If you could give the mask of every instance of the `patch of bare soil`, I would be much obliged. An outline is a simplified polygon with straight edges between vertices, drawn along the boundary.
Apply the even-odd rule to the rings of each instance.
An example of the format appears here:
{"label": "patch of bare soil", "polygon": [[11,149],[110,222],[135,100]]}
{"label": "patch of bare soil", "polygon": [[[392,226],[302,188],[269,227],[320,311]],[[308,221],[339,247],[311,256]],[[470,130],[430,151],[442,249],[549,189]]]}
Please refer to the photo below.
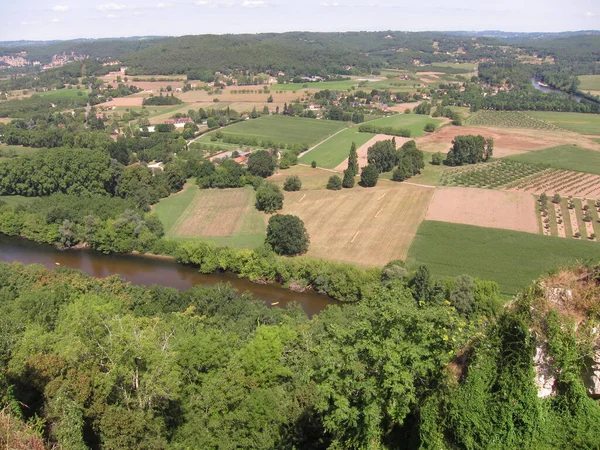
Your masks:
{"label": "patch of bare soil", "polygon": [[538,224],[535,209],[535,199],[532,195],[519,193],[472,188],[449,188],[437,188],[426,212],[426,220],[431,220],[518,231],[538,233]]}

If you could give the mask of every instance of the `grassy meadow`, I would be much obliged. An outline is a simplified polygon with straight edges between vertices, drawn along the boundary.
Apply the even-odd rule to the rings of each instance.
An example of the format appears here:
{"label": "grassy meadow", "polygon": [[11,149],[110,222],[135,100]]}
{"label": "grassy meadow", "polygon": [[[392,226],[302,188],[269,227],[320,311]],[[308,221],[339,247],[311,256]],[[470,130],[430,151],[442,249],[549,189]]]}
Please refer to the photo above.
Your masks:
{"label": "grassy meadow", "polygon": [[579,90],[583,92],[592,91],[600,91],[600,75],[583,75],[578,77],[581,83],[579,86]]}
{"label": "grassy meadow", "polygon": [[373,136],[373,134],[367,133],[358,133],[358,127],[353,127],[345,130],[334,136],[302,156],[298,161],[305,164],[311,164],[312,161],[316,161],[318,166],[331,169],[336,167],[347,158],[349,153],[352,142],[356,143],[357,148],[369,141]]}
{"label": "grassy meadow", "polygon": [[578,261],[600,263],[600,244],[596,242],[550,237],[528,233],[432,221],[424,221],[419,228],[408,254],[407,264],[413,268],[424,263],[435,276],[457,276],[463,274],[469,274],[480,279],[493,280],[499,283],[503,294],[512,295],[542,275],[553,269]]}
{"label": "grassy meadow", "polygon": [[600,115],[596,114],[592,114],[565,112],[553,112],[531,111],[528,114],[534,117],[551,123],[559,127],[585,135],[600,135]]}
{"label": "grassy meadow", "polygon": [[591,173],[600,175],[600,152],[583,148],[575,145],[564,145],[547,149],[525,153],[518,155],[507,157],[509,159],[525,163],[538,164],[542,164],[553,168],[581,172]]}
{"label": "grassy meadow", "polygon": [[314,89],[323,90],[327,89],[332,90],[345,90],[350,89],[354,86],[358,85],[360,81],[354,80],[343,80],[341,81],[330,81],[318,82],[298,83],[276,84],[271,85],[270,88],[271,92],[286,91],[293,91],[316,90]]}
{"label": "grassy meadow", "polygon": [[87,98],[88,96],[86,89],[78,89],[74,88],[70,89],[66,88],[62,88],[64,89],[53,90],[42,92],[36,92],[33,94],[48,98],[67,99]]}
{"label": "grassy meadow", "polygon": [[[225,135],[242,136],[250,138],[256,138],[259,140],[271,140],[282,143],[314,145],[347,126],[345,122],[321,120],[277,115],[271,115],[241,122],[220,129]],[[211,134],[208,134],[199,139],[199,142],[210,143]]]}
{"label": "grassy meadow", "polygon": [[380,119],[369,121],[368,124],[371,125],[386,127],[390,126],[397,128],[410,129],[412,138],[424,136],[426,133],[422,130],[427,123],[434,123],[438,127],[442,121],[442,120],[430,117],[426,115],[410,114],[399,114]]}

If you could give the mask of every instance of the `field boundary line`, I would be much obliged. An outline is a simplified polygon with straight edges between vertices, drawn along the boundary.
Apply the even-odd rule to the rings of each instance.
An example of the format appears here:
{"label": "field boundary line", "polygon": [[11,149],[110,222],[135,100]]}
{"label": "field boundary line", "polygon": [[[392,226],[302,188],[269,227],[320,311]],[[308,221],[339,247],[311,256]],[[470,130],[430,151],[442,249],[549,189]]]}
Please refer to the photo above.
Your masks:
{"label": "field boundary line", "polygon": [[309,152],[332,138],[343,131],[353,128],[352,126],[348,127],[345,127],[331,135],[326,138],[315,145],[311,147],[307,150],[306,151],[299,154],[298,157],[299,158],[303,157],[305,154],[309,153]]}
{"label": "field boundary line", "polygon": [[297,203],[299,203],[305,198],[307,194],[304,194],[298,201]]}
{"label": "field boundary line", "polygon": [[356,233],[350,242],[350,244],[353,244],[360,232],[360,230],[356,232]]}

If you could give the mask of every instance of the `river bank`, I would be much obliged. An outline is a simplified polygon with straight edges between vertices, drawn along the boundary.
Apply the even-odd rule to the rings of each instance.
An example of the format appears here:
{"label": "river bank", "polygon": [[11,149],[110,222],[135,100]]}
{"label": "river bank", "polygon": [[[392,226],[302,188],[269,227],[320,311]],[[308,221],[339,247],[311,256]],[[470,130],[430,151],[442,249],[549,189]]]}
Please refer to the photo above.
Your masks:
{"label": "river bank", "polygon": [[197,285],[212,285],[223,282],[229,283],[240,292],[250,291],[256,298],[264,300],[268,306],[285,307],[292,304],[299,304],[309,316],[316,314],[331,304],[338,304],[339,302],[327,296],[314,291],[296,292],[274,283],[255,283],[245,278],[241,278],[230,272],[217,272],[209,274],[198,273],[197,268],[176,263],[174,257],[162,255],[120,254],[107,254],[87,249],[76,249],[60,250],[50,245],[37,243],[23,238],[0,235],[0,260],[8,263],[19,262],[26,264],[41,264],[50,269],[65,267],[80,270],[93,277],[102,278],[118,275],[133,284],[146,286],[157,285],[169,286],[183,291]]}

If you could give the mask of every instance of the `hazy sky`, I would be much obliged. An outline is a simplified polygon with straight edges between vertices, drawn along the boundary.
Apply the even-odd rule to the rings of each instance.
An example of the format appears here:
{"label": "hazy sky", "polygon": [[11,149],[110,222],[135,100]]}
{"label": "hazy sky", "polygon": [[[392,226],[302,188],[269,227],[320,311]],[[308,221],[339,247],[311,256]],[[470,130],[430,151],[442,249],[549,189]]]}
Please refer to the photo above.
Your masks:
{"label": "hazy sky", "polygon": [[188,34],[299,31],[398,30],[414,31],[421,30],[484,30],[525,31],[558,31],[592,29],[600,29],[600,0],[504,0],[500,1],[478,0],[429,0],[417,1],[395,0],[120,0],[30,0],[24,1],[0,0],[0,40],[34,40],[111,37],[143,35],[183,35]]}

